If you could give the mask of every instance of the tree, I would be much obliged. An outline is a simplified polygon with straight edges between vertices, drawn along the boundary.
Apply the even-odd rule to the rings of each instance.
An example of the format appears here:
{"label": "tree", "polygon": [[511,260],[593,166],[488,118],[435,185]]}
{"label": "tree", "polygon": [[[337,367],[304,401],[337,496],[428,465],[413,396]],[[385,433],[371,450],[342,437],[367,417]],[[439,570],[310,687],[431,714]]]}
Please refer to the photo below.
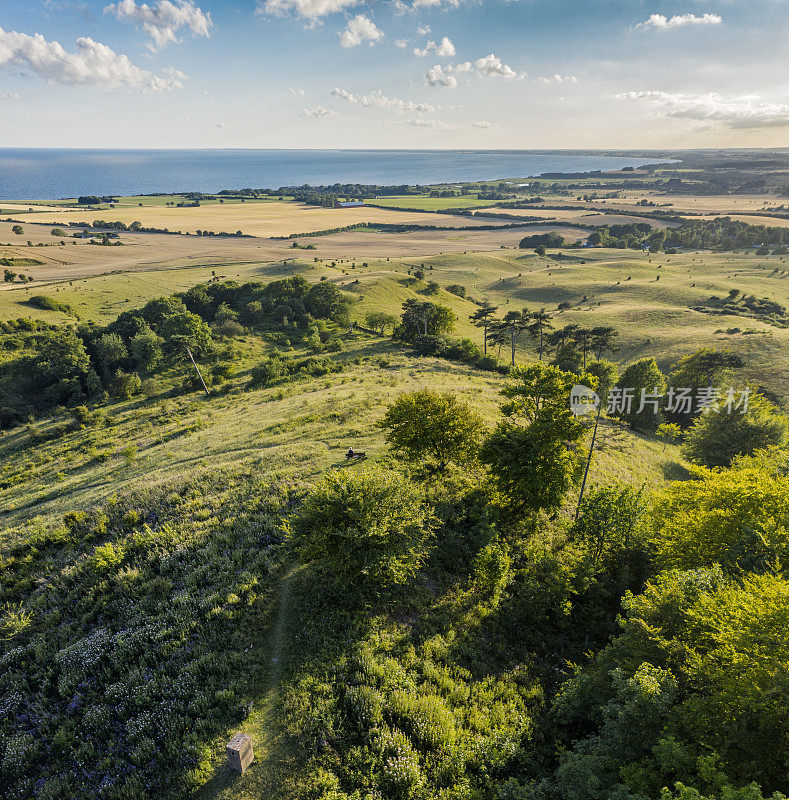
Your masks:
{"label": "tree", "polygon": [[128,352],[125,344],[122,338],[116,333],[105,333],[96,340],[92,346],[93,353],[106,383],[108,383],[110,379],[112,368],[128,357]]}
{"label": "tree", "polygon": [[789,475],[784,473],[777,458],[742,457],[735,460],[732,468],[720,472],[698,467],[693,480],[673,483],[656,495],[653,504],[653,537],[658,567],[666,569],[694,569],[718,563],[728,571],[738,573],[742,570],[760,571],[786,566],[789,553]]}
{"label": "tree", "polygon": [[16,235],[23,235],[24,231],[22,226],[17,224],[12,227],[12,232]]}
{"label": "tree", "polygon": [[664,443],[663,449],[665,452],[666,447],[669,443],[673,444],[679,442],[682,437],[682,429],[676,423],[661,423],[656,430],[657,437],[663,439]]}
{"label": "tree", "polygon": [[592,328],[590,332],[591,338],[590,347],[599,362],[603,355],[607,351],[612,352],[616,352],[619,348],[615,345],[615,341],[619,334],[613,327],[607,326]]}
{"label": "tree", "polygon": [[393,585],[404,583],[415,573],[424,559],[433,520],[419,489],[398,472],[381,470],[372,470],[365,472],[340,472],[326,475],[310,494],[290,522],[294,544],[304,563],[315,563],[344,587],[360,586],[364,592],[376,593]]}
{"label": "tree", "polygon": [[54,382],[64,379],[83,378],[90,368],[90,359],[81,338],[70,328],[65,328],[51,333],[45,337],[39,347],[38,356],[36,360],[36,369],[47,382]]}
{"label": "tree", "polygon": [[576,328],[572,333],[572,340],[574,344],[578,349],[582,356],[582,366],[585,370],[587,363],[587,358],[588,352],[592,345],[593,337],[592,330],[583,328]]}
{"label": "tree", "polygon": [[538,311],[531,313],[528,317],[532,321],[528,324],[527,329],[531,337],[539,342],[539,360],[542,361],[543,350],[547,331],[552,330],[554,326],[550,323],[551,317],[543,308]]}
{"label": "tree", "polygon": [[543,245],[538,245],[538,246],[534,248],[534,253],[541,257],[545,257],[547,253],[546,247]]}
{"label": "tree", "polygon": [[[593,362],[587,366],[585,373],[593,378],[600,401],[604,406],[607,404],[608,394],[611,388],[615,385],[618,378],[618,370],[615,364],[606,360],[600,359]],[[588,383],[582,379],[582,383]]]}
{"label": "tree", "polygon": [[554,366],[563,371],[570,372],[580,375],[583,371],[583,358],[574,343],[569,343],[559,348],[550,363]]}
{"label": "tree", "polygon": [[560,329],[554,331],[548,334],[546,338],[548,346],[555,348],[557,351],[573,341],[573,337],[579,326],[576,324],[569,324]]}
{"label": "tree", "polygon": [[509,400],[501,406],[505,417],[482,447],[480,458],[489,466],[495,482],[513,510],[535,512],[558,508],[568,490],[581,473],[584,459],[576,446],[586,429],[582,421],[572,414],[569,405],[570,392],[577,376],[542,364],[538,364],[512,371],[517,382],[506,387],[502,392]]}
{"label": "tree", "polygon": [[396,316],[382,312],[367,312],[365,316],[365,322],[368,327],[376,331],[381,335],[385,334],[386,329],[393,329],[398,321]]}
{"label": "tree", "polygon": [[655,432],[661,421],[660,407],[665,383],[664,377],[653,358],[644,358],[627,366],[616,383],[616,387],[609,395],[609,410],[637,431]]}
{"label": "tree", "polygon": [[340,325],[345,326],[349,325],[349,311],[351,303],[350,298],[345,295],[334,284],[327,282],[321,282],[311,286],[304,301],[306,310],[316,318],[330,319]]}
{"label": "tree", "polygon": [[485,355],[487,355],[488,329],[492,323],[491,318],[498,308],[486,303],[482,307],[478,308],[474,313],[469,316],[469,320],[477,327],[481,327],[483,331],[483,350]]}
{"label": "tree", "polygon": [[14,281],[18,274],[6,268],[4,271],[4,282],[10,283]]}
{"label": "tree", "polygon": [[503,335],[509,342],[511,350],[511,364],[515,366],[515,351],[517,342],[520,335],[527,328],[527,312],[510,311],[500,320],[495,322],[492,327]]}
{"label": "tree", "polygon": [[562,685],[552,711],[559,765],[537,796],[568,800],[645,797],[675,798],[662,787],[675,784],[677,800],[703,800],[693,787],[709,792],[709,800],[753,800],[786,787],[786,743],[789,739],[789,725],[784,698],[789,652],[785,630],[789,620],[789,581],[773,575],[746,575],[738,581],[730,580],[717,568],[689,571],[667,570],[651,581],[642,593],[624,597],[620,634],[583,669]]}
{"label": "tree", "polygon": [[123,319],[123,314],[118,319],[118,323],[133,325],[135,332],[140,328],[139,320],[140,316],[164,341],[164,348],[168,355],[177,355],[185,357],[185,346],[189,347],[195,355],[203,355],[211,351],[212,345],[211,331],[205,321],[200,316],[188,311],[182,299],[173,297],[164,297],[150,301],[141,311],[134,314],[132,319]]}
{"label": "tree", "polygon": [[139,368],[147,372],[153,371],[161,362],[163,355],[163,339],[156,334],[148,325],[144,325],[131,339],[129,343],[129,352]]}
{"label": "tree", "polygon": [[560,248],[564,246],[564,237],[554,232],[550,232],[542,234],[537,234],[524,237],[519,244],[519,249],[532,249],[540,246],[556,248]]}
{"label": "tree", "polygon": [[439,470],[443,470],[449,462],[465,463],[477,454],[485,426],[480,417],[466,404],[449,393],[439,393],[426,389],[402,395],[388,407],[386,414],[379,424],[387,433],[386,439],[393,449],[400,452],[413,462],[429,458],[436,462]]}
{"label": "tree", "polygon": [[498,347],[497,357],[501,357],[501,347],[509,343],[510,337],[508,331],[500,325],[500,321],[493,320],[488,326],[486,337],[486,346],[485,350],[487,350],[487,343],[494,347]]}
{"label": "tree", "polygon": [[395,338],[411,344],[418,336],[438,335],[451,333],[457,318],[449,308],[427,301],[421,301],[414,299],[403,302],[403,312],[400,323],[395,330]]}
{"label": "tree", "polygon": [[741,369],[744,365],[742,358],[735,354],[704,348],[694,353],[684,357],[672,366],[666,382],[669,394],[669,401],[664,409],[665,416],[669,421],[677,423],[682,427],[688,427],[701,411],[692,403],[686,405],[671,401],[674,393],[681,389],[689,390],[689,397],[694,399],[701,388],[717,386],[726,371]]}
{"label": "tree", "polygon": [[584,544],[594,570],[604,566],[612,566],[612,562],[627,556],[628,552],[637,542],[640,537],[642,524],[646,508],[642,493],[629,486],[607,486],[592,488],[580,502],[578,517],[569,531],[569,537]]}
{"label": "tree", "polygon": [[784,447],[789,429],[789,420],[762,397],[757,394],[750,396],[747,409],[727,408],[725,402],[719,402],[717,406],[700,415],[687,431],[682,451],[689,460],[707,467],[728,467],[737,455],[752,455],[758,450],[773,447]]}

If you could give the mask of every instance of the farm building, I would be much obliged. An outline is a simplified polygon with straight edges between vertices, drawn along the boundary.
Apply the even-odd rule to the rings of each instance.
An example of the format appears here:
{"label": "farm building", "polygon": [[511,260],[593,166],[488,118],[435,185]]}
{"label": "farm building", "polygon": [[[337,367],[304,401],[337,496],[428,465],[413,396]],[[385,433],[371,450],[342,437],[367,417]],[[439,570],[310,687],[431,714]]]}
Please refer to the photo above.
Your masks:
{"label": "farm building", "polygon": [[364,201],[360,200],[354,201],[336,201],[333,208],[353,208],[364,207],[365,205]]}

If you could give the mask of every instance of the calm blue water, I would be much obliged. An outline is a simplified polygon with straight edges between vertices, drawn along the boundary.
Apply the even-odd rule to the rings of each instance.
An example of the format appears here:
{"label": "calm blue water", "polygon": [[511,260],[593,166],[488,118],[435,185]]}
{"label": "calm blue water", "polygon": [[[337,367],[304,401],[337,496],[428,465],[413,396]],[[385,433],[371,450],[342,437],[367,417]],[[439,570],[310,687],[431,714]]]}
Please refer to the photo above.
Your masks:
{"label": "calm blue water", "polygon": [[285,150],[85,150],[0,148],[0,200],[27,200],[69,198],[81,195],[130,195],[160,192],[200,191],[215,192],[222,189],[265,188],[311,184],[356,183],[390,185],[523,178],[547,172],[573,172],[616,169],[648,163],[657,159],[520,151]]}

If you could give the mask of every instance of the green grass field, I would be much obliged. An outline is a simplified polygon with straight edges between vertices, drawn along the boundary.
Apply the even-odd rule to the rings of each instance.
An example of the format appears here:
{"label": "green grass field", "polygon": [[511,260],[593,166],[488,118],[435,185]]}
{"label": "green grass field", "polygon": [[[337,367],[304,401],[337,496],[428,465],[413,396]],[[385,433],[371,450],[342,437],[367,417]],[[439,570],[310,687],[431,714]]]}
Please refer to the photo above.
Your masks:
{"label": "green grass field", "polygon": [[460,208],[479,208],[491,205],[491,200],[481,200],[473,194],[454,197],[430,197],[426,195],[412,195],[376,198],[370,201],[370,204],[390,208],[402,208],[417,209],[427,211],[433,211]]}
{"label": "green grass field", "polygon": [[[789,395],[789,331],[756,319],[730,315],[709,315],[691,309],[711,296],[725,296],[732,288],[789,306],[789,264],[784,256],[696,253],[650,256],[623,250],[590,249],[549,253],[544,259],[529,251],[502,250],[488,253],[456,253],[413,259],[333,260],[304,257],[282,262],[138,271],[126,274],[101,275],[50,286],[10,286],[0,292],[0,320],[24,316],[65,322],[65,315],[29,308],[23,299],[35,294],[48,294],[71,307],[85,320],[109,321],[123,310],[138,307],[156,296],[182,291],[215,275],[236,281],[269,280],[298,273],[312,281],[328,279],[360,298],[353,315],[360,323],[368,310],[399,314],[402,302],[412,296],[435,300],[449,306],[458,317],[457,334],[479,339],[479,332],[466,320],[477,306],[444,291],[447,285],[460,284],[466,288],[468,297],[493,303],[502,311],[545,308],[553,314],[553,325],[577,324],[586,327],[613,325],[620,333],[621,351],[613,357],[622,363],[653,355],[663,370],[679,358],[703,346],[729,349],[744,356],[747,378]],[[425,281],[435,281],[443,289],[433,298],[426,295],[426,284],[409,279],[408,270],[425,265]],[[534,358],[534,348],[526,338],[521,342],[519,358]],[[569,303],[571,308],[558,313],[559,303]]]}

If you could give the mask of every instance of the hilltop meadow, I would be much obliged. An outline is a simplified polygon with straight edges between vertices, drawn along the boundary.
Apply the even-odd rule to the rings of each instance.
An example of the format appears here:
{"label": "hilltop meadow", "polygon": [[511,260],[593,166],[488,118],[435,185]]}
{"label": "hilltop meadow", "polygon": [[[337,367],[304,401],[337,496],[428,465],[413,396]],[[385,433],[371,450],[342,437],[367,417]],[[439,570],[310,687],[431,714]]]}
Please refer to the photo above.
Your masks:
{"label": "hilltop meadow", "polygon": [[[646,190],[615,189],[630,176],[484,183],[387,196],[360,189],[371,209],[330,209],[335,187],[306,196],[252,192],[81,199],[0,206],[0,498],[0,797],[9,798],[384,800],[787,800],[788,772],[789,478],[789,268],[780,190],[709,195],[674,197],[661,171]],[[251,735],[256,760],[242,776],[226,768],[225,744],[237,730]],[[603,398],[600,415],[575,416],[570,391],[579,384]],[[719,400],[680,409],[666,400],[682,390],[720,390]],[[616,407],[615,398],[628,388],[659,398],[652,409]],[[751,405],[726,409],[727,389]],[[741,212],[739,227],[713,213]],[[602,204],[586,194],[617,191]],[[648,215],[669,202],[677,213]]]}

